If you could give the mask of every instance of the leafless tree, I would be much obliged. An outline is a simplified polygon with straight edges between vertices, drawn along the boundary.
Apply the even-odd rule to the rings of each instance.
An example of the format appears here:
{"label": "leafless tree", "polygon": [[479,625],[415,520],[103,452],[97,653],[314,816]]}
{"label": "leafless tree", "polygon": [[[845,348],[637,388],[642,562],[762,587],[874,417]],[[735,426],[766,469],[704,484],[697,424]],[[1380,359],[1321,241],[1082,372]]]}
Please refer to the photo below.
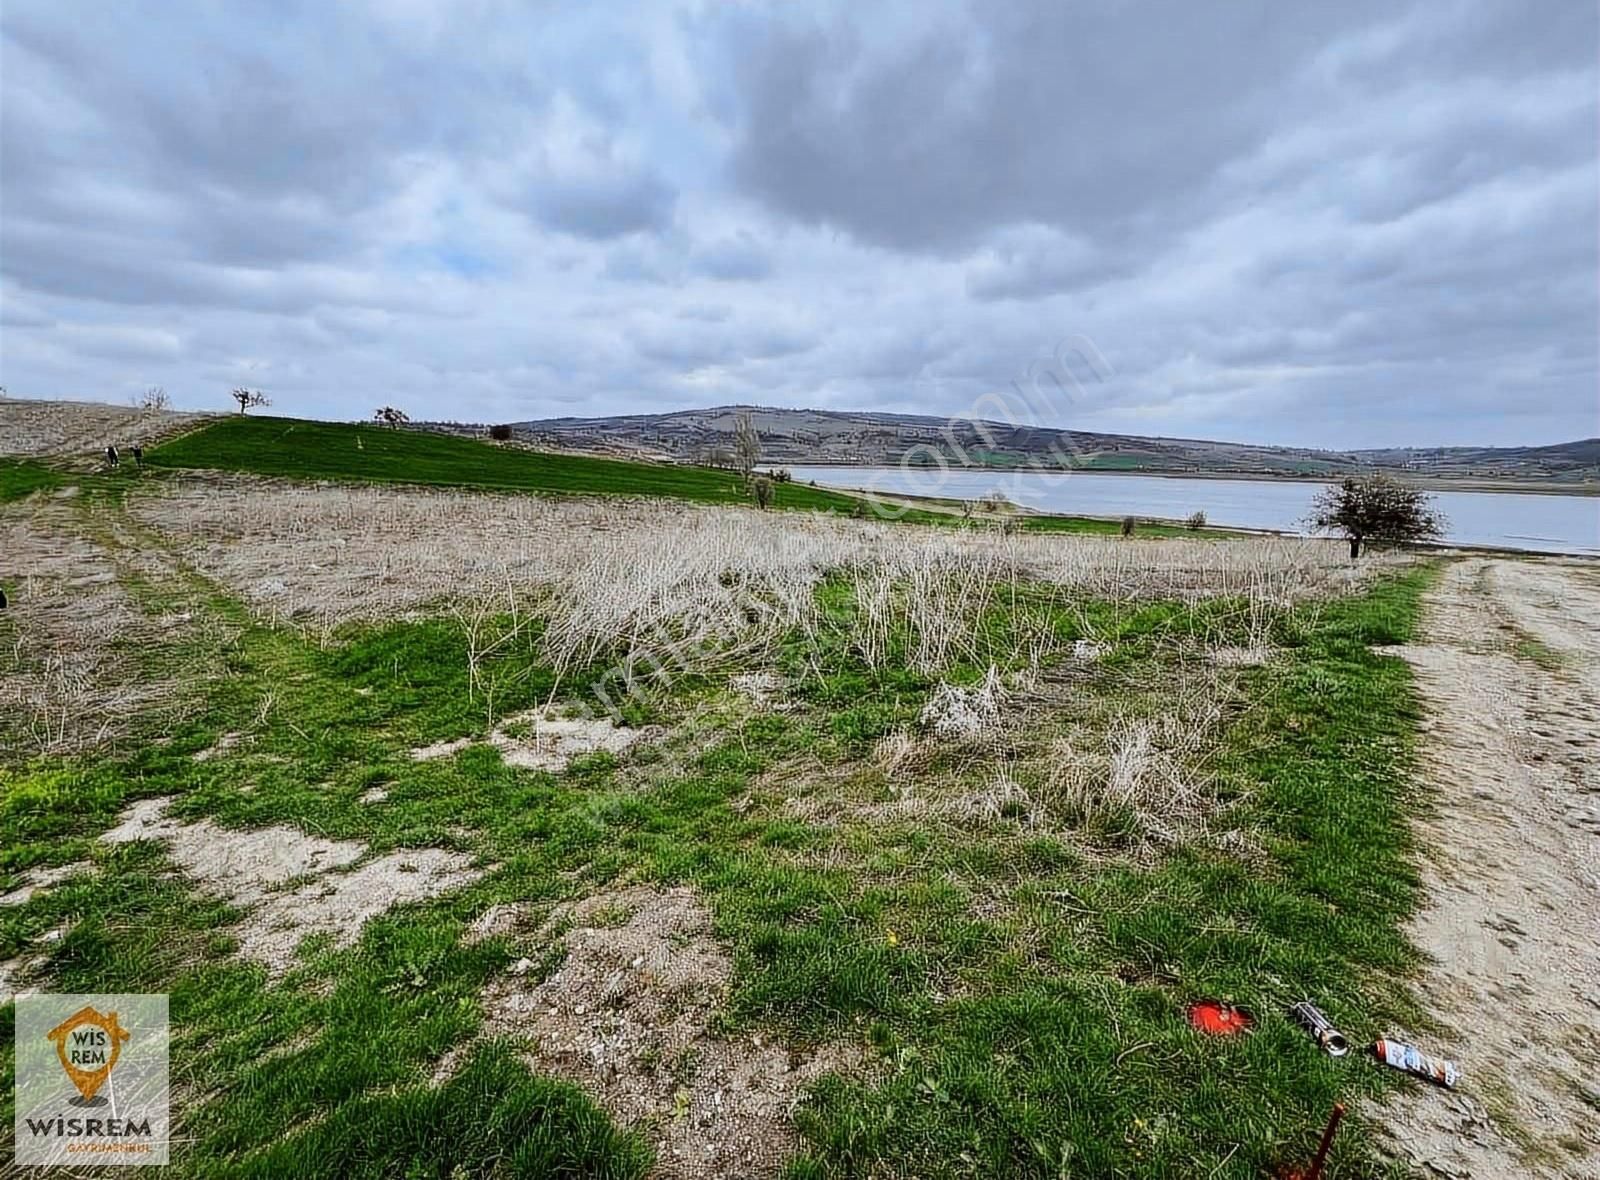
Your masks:
{"label": "leafless tree", "polygon": [[137,408],[147,411],[164,411],[170,409],[171,403],[170,397],[164,388],[160,386],[150,386],[135,401]]}
{"label": "leafless tree", "polygon": [[271,402],[267,395],[262,391],[240,387],[232,390],[230,396],[239,405],[239,414],[245,414],[249,408],[269,406]]}
{"label": "leafless tree", "polygon": [[754,424],[750,413],[746,411],[739,414],[736,419],[734,434],[734,450],[739,469],[747,478],[759,462],[761,455],[761,445],[759,433]]}
{"label": "leafless tree", "polygon": [[374,411],[374,420],[391,428],[395,428],[410,421],[409,417],[403,410],[390,406],[384,406]]}

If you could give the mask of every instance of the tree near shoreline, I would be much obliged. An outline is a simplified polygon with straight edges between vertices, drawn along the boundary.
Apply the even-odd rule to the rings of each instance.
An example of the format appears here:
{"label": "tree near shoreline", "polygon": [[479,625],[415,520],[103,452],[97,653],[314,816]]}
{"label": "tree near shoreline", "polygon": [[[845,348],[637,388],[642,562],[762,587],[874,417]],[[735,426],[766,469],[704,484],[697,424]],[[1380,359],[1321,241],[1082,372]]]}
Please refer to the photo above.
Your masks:
{"label": "tree near shoreline", "polygon": [[748,479],[761,457],[761,446],[760,437],[750,414],[747,410],[739,414],[735,420],[734,439],[734,449],[736,461],[742,474]]}
{"label": "tree near shoreline", "polygon": [[1307,522],[1313,529],[1339,531],[1349,540],[1351,559],[1359,558],[1364,541],[1373,540],[1405,542],[1436,539],[1441,535],[1448,521],[1433,508],[1432,497],[1387,475],[1375,474],[1347,478],[1321,492],[1314,501]]}

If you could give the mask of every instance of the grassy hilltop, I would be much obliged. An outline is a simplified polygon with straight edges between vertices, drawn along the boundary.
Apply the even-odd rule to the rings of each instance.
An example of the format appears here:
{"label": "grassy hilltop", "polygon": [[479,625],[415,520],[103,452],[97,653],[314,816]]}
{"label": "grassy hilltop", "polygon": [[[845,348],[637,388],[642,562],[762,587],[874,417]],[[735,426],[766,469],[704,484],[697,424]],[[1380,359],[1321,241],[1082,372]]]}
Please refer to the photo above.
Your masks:
{"label": "grassy hilltop", "polygon": [[[718,468],[539,451],[441,433],[367,425],[251,416],[222,418],[153,449],[146,458],[154,465],[175,468],[233,470],[287,478],[387,482],[566,495],[602,495],[660,497],[703,503],[750,503],[750,492],[739,474]],[[774,508],[852,513],[863,503],[860,497],[800,483],[774,483]],[[1019,517],[1021,527],[1030,531],[1100,533],[1117,532],[1118,523],[1090,518],[1030,514]],[[952,514],[911,507],[896,510],[895,519],[913,523],[951,523]],[[1141,525],[1147,535],[1174,535],[1182,531],[1167,524]]]}
{"label": "grassy hilltop", "polygon": [[[171,467],[236,470],[289,478],[356,480],[562,494],[656,496],[706,503],[749,502],[750,496],[737,473],[704,467],[656,464],[542,452],[435,433],[367,425],[251,416],[228,417],[156,448],[148,457],[154,464]],[[778,507],[848,511],[857,501],[842,494],[792,483],[775,487],[775,503]]]}

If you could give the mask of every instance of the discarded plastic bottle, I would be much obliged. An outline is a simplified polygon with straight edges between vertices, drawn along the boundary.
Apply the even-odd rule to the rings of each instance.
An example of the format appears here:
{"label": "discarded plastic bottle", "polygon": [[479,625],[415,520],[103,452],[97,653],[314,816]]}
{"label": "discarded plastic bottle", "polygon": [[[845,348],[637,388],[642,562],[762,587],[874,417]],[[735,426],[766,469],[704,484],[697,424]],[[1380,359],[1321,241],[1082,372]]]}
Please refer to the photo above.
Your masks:
{"label": "discarded plastic bottle", "polygon": [[1374,1053],[1380,1061],[1392,1067],[1452,1088],[1456,1086],[1460,1075],[1454,1063],[1445,1059],[1430,1057],[1414,1047],[1400,1042],[1380,1039],[1373,1046]]}
{"label": "discarded plastic bottle", "polygon": [[1348,1046],[1346,1039],[1317,1007],[1309,1002],[1299,1002],[1290,1007],[1290,1014],[1330,1056],[1338,1057],[1347,1054]]}

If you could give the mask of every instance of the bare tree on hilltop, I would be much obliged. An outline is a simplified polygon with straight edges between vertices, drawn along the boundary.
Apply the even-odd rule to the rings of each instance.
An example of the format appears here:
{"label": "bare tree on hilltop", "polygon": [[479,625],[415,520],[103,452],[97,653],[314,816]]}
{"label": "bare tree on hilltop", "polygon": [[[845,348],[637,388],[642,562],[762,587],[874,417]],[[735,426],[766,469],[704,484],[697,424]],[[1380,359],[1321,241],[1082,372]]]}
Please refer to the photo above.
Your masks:
{"label": "bare tree on hilltop", "polygon": [[239,414],[245,414],[249,408],[269,406],[271,402],[267,395],[262,391],[240,387],[232,390],[230,396],[239,405]]}
{"label": "bare tree on hilltop", "polygon": [[374,411],[374,420],[391,428],[397,428],[403,424],[409,423],[409,417],[403,410],[390,406],[384,406]]}

